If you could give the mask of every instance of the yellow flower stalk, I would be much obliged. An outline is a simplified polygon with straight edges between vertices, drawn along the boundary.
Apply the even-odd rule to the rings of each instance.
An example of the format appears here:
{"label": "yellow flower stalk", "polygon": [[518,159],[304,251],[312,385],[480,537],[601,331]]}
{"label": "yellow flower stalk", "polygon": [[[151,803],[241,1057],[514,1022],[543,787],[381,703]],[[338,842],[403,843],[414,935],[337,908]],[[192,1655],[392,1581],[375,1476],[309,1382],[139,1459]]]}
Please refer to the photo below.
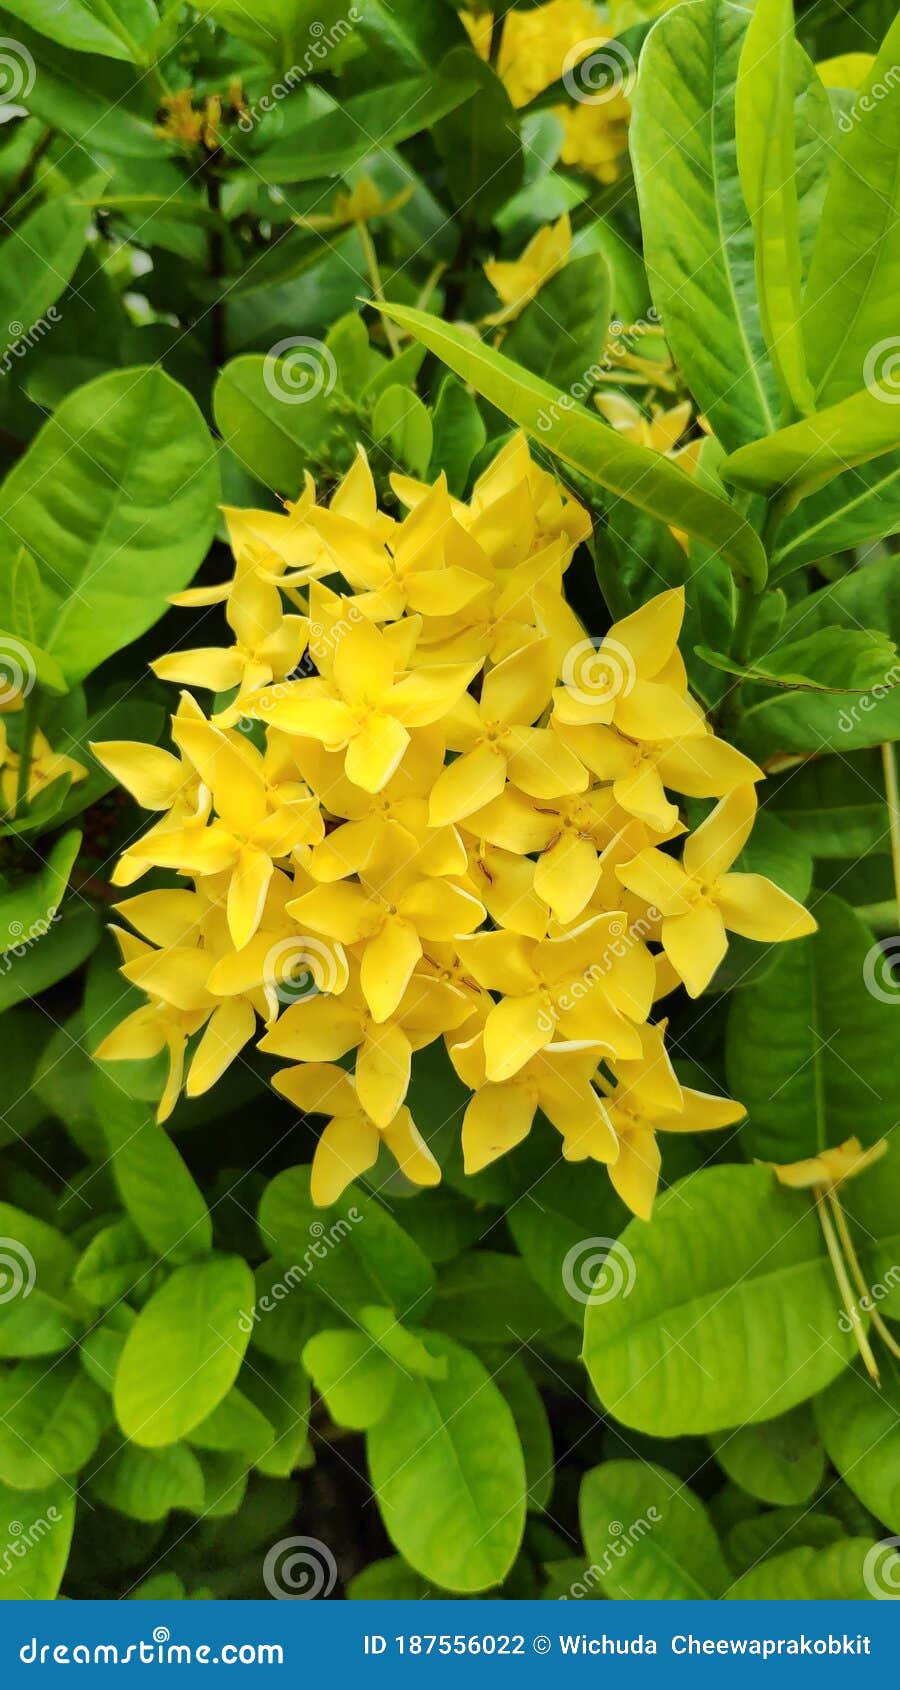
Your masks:
{"label": "yellow flower stalk", "polygon": [[[602,1162],[628,1207],[646,1217],[657,1185],[659,1131],[701,1131],[739,1119],[740,1105],[682,1089],[671,1070],[654,1004],[683,983],[696,996],[724,954],[726,928],[768,940],[812,932],[812,917],[771,883],[731,868],[753,825],[758,768],[711,732],[677,651],[685,595],[664,591],[592,642],[565,601],[565,571],[591,526],[588,515],[516,434],[505,444],[464,502],[435,484],[393,477],[394,511],[382,509],[364,452],[323,506],[309,481],[283,512],[227,510],[235,568],[224,582],[177,595],[187,607],[223,605],[231,644],[169,654],[154,669],[185,687],[171,721],[172,748],[109,741],[93,753],[155,819],[124,851],[113,878],[123,888],[153,869],[165,884],[125,898],[116,911],[124,977],[147,997],[100,1045],[103,1061],[168,1057],[159,1119],[171,1115],[184,1082],[191,1097],[209,1088],[251,1045],[286,1062],[272,1083],[294,1108],[325,1120],[311,1168],[313,1200],[326,1206],[385,1157],[416,1185],[436,1184],[441,1169],[406,1101],[419,1052],[442,1040],[471,1095],[461,1128],[464,1166],[474,1173],[522,1141],[541,1110],[560,1134],[564,1157]],[[722,799],[694,833],[687,833],[680,797]],[[225,693],[210,720],[193,691]]]}

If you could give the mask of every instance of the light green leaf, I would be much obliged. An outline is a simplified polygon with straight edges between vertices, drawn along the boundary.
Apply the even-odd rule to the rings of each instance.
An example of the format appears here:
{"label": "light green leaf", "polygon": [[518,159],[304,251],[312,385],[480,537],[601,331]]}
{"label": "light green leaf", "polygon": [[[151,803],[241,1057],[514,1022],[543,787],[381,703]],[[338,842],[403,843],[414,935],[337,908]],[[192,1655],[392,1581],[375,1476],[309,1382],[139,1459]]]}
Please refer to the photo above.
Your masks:
{"label": "light green leaf", "polygon": [[308,1425],[310,1402],[310,1383],[308,1375],[299,1361],[279,1362],[255,1353],[252,1362],[242,1370],[241,1385],[274,1429],[275,1438],[270,1448],[262,1453],[256,1463],[259,1473],[275,1478],[287,1478],[298,1466],[307,1464],[310,1458]]}
{"label": "light green leaf", "polygon": [[[713,1454],[726,1474],[751,1495],[773,1505],[799,1504],[808,1500],[818,1488],[824,1472],[825,1452],[817,1436],[811,1408],[804,1402],[778,1418],[751,1426],[743,1426],[712,1439]],[[824,1396],[839,1388],[842,1381],[837,1381]]]}
{"label": "light green leaf", "polygon": [[790,426],[765,439],[741,447],[722,462],[721,478],[738,486],[769,494],[784,488],[799,497],[822,486],[845,471],[900,446],[900,418],[894,405],[875,386],[855,392],[832,406]]}
{"label": "light green leaf", "polygon": [[653,297],[675,356],[700,407],[729,451],[777,427],[777,386],[760,327],[755,281],[753,243],[737,172],[734,119],[734,85],[749,12],[728,0],[693,0],[666,13],[652,29],[641,55],[630,144],[642,217],[645,259]]}
{"label": "light green leaf", "polygon": [[779,378],[785,415],[814,409],[814,397],[807,372],[801,325],[801,266],[794,127],[797,57],[794,37],[792,0],[756,0],[741,53],[735,97],[737,155],[742,191],[754,232],[757,291],[766,341]]}
{"label": "light green leaf", "polygon": [[293,388],[282,377],[283,364],[277,359],[251,354],[234,359],[223,369],[214,388],[213,405],[216,421],[226,443],[250,472],[294,499],[302,487],[304,466],[326,446],[336,424],[328,410],[327,393],[333,389],[336,371],[320,341],[296,337],[287,357],[299,359],[298,370],[309,374],[309,387]]}
{"label": "light green leaf", "polygon": [[[733,1583],[725,1594],[729,1600],[810,1600],[833,1601],[871,1599],[871,1586],[864,1577],[866,1562],[879,1548],[871,1539],[848,1538],[823,1549],[799,1548],[772,1557]],[[892,1592],[900,1572],[900,1559],[895,1552],[885,1548],[881,1553],[881,1562],[886,1563],[893,1558],[897,1571],[885,1571],[886,1588]]]}
{"label": "light green leaf", "polygon": [[[85,385],[65,399],[6,478],[0,491],[0,563],[25,546],[36,559],[46,592],[37,642],[57,659],[70,682],[81,679],[109,655],[136,638],[162,614],[169,594],[187,585],[204,556],[214,529],[218,481],[212,444],[198,408],[187,392],[156,367],[113,372]],[[9,623],[6,591],[0,583],[0,625]]]}
{"label": "light green leaf", "polygon": [[877,1388],[859,1364],[846,1372],[818,1397],[815,1404],[816,1421],[830,1460],[862,1503],[893,1533],[900,1533],[900,1364],[875,1338],[882,1384]]}
{"label": "light green leaf", "polygon": [[70,1486],[60,1482],[42,1490],[35,1490],[26,1495],[5,1486],[0,1487],[0,1539],[7,1547],[6,1556],[0,1558],[0,1600],[53,1600],[58,1593],[67,1562],[75,1516],[75,1498]]}
{"label": "light green leaf", "polygon": [[448,373],[441,384],[432,418],[434,437],[432,456],[427,478],[434,481],[442,470],[446,473],[450,493],[459,499],[465,495],[471,464],[486,443],[486,429],[475,400],[456,377]]}
{"label": "light green leaf", "polygon": [[271,1449],[275,1433],[270,1422],[254,1403],[234,1386],[209,1414],[186,1435],[188,1443],[198,1449],[216,1451],[232,1451],[240,1454],[248,1465],[253,1465]]}
{"label": "light green leaf", "polygon": [[894,534],[900,529],[900,452],[889,452],[836,476],[818,491],[807,496],[781,526],[773,553],[771,579],[774,583],[804,565]]}
{"label": "light green leaf", "polygon": [[571,388],[586,395],[601,373],[610,313],[610,275],[606,259],[598,252],[573,259],[541,289],[540,295],[526,306],[504,339],[504,354],[538,377],[553,382],[560,392]]}
{"label": "light green leaf", "polygon": [[[54,305],[71,281],[86,243],[89,220],[87,211],[62,198],[48,200],[8,234],[0,247],[0,345],[6,355],[27,336],[30,347],[51,333],[60,316]],[[4,355],[0,364],[3,380],[15,366],[15,360]]]}
{"label": "light green leaf", "polygon": [[11,891],[0,893],[0,952],[9,955],[9,968],[13,969],[29,948],[37,946],[46,939],[53,927],[81,844],[81,832],[71,830],[54,842],[42,869]]}
{"label": "light green leaf", "polygon": [[583,1539],[590,1568],[587,1581],[596,1584],[600,1594],[613,1599],[656,1600],[701,1600],[718,1598],[728,1583],[728,1567],[703,1503],[676,1475],[648,1461],[610,1461],[589,1471],[582,1480],[579,1509]]}
{"label": "light green leaf", "polygon": [[420,1319],[434,1281],[433,1270],[423,1253],[386,1209],[356,1187],[350,1187],[336,1204],[327,1209],[316,1207],[310,1197],[308,1166],[282,1171],[268,1186],[260,1203],[259,1224],[263,1241],[279,1259],[295,1271],[291,1283],[302,1282],[348,1313],[368,1303],[393,1308],[401,1319],[410,1314]]}
{"label": "light green leaf", "polygon": [[384,388],[377,401],[372,418],[372,435],[374,440],[383,444],[401,470],[407,470],[419,478],[425,475],[431,458],[433,442],[433,431],[430,417],[423,403],[410,389],[397,385]]}
{"label": "light green leaf", "polygon": [[774,1417],[817,1392],[842,1370],[853,1351],[853,1341],[837,1327],[838,1296],[816,1217],[806,1195],[780,1188],[769,1170],[757,1167],[725,1166],[704,1169],[677,1183],[658,1201],[651,1226],[633,1220],[617,1243],[623,1262],[633,1264],[633,1287],[629,1295],[587,1305],[584,1358],[593,1384],[606,1409],[627,1426],[661,1437],[716,1431]]}
{"label": "light green leaf", "polygon": [[93,1094],[96,1110],[108,1143],[115,1183],[128,1214],[152,1252],[178,1265],[208,1252],[212,1244],[212,1223],[205,1200],[172,1139],[153,1118],[146,1104],[127,1097],[101,1065],[95,1073]]}
{"label": "light green leaf", "polygon": [[504,1357],[494,1372],[494,1381],[511,1410],[524,1455],[528,1493],[527,1505],[530,1512],[543,1512],[548,1506],[553,1490],[555,1475],[555,1461],[551,1428],[542,1397],[525,1364],[519,1356]]}
{"label": "light green leaf", "polygon": [[88,54],[96,53],[115,59],[138,62],[143,59],[147,44],[159,24],[159,15],[150,0],[78,0],[5,0],[6,11],[64,47]]}
{"label": "light green leaf", "polygon": [[83,1325],[77,1307],[67,1291],[76,1257],[72,1246],[63,1234],[37,1217],[6,1203],[0,1203],[0,1357],[9,1358],[50,1355],[67,1349]]}
{"label": "light green leaf", "polygon": [[430,1345],[448,1360],[447,1380],[404,1382],[402,1414],[387,1414],[366,1436],[371,1479],[389,1536],[415,1571],[447,1589],[466,1595],[501,1583],[518,1553],[525,1521],[526,1479],[524,1460],[510,1409],[479,1360],[451,1340],[435,1333]]}
{"label": "light green leaf", "polygon": [[179,1441],[209,1415],[234,1384],[248,1340],[239,1318],[253,1303],[253,1275],[244,1261],[236,1257],[218,1256],[178,1268],[142,1309],[127,1338],[115,1379],[114,1396],[116,1412],[122,1431],[135,1443],[151,1448]]}
{"label": "light green leaf", "polygon": [[726,1047],[729,1088],[747,1106],[754,1154],[765,1160],[791,1162],[856,1136],[868,1145],[891,1128],[900,1115],[900,1074],[893,1059],[892,1003],[880,1000],[865,988],[867,962],[876,941],[851,907],[829,894],[816,902],[817,934],[786,945],[778,962],[762,981],[733,996],[729,1016]]}
{"label": "light green leaf", "polygon": [[204,1509],[205,1491],[203,1473],[196,1455],[185,1444],[175,1444],[162,1449],[144,1449],[126,1442],[108,1459],[100,1464],[90,1483],[90,1493],[107,1506],[130,1518],[148,1522],[163,1521],[174,1508],[200,1514]]}
{"label": "light green leaf", "polygon": [[316,1389],[324,1398],[330,1415],[337,1425],[360,1431],[375,1426],[389,1411],[398,1387],[404,1389],[403,1374],[364,1333],[350,1330],[323,1331],[308,1341],[303,1351],[303,1364],[311,1376]]}
{"label": "light green leaf", "polygon": [[90,1459],[111,1417],[108,1398],[88,1377],[73,1356],[49,1366],[44,1362],[23,1361],[0,1377],[0,1483],[26,1491],[43,1488],[78,1471]]}
{"label": "light green leaf", "polygon": [[474,89],[476,93],[434,125],[433,138],[444,164],[447,188],[454,204],[467,222],[488,228],[496,212],[520,188],[523,172],[523,155],[517,115],[503,82],[492,66],[480,59],[470,45],[455,48],[441,64],[441,74],[452,81],[458,78]]}
{"label": "light green leaf", "polygon": [[137,1228],[129,1218],[124,1217],[99,1230],[90,1241],[77,1263],[72,1279],[73,1287],[89,1302],[99,1307],[105,1307],[144,1284],[153,1264]]}
{"label": "light green leaf", "polygon": [[739,579],[764,583],[765,561],[759,539],[741,515],[723,500],[701,488],[665,457],[628,441],[556,389],[456,327],[417,310],[384,305],[385,314],[423,342],[457,374],[514,421],[535,436],[551,452],[606,489],[671,525],[676,526],[722,550]]}
{"label": "light green leaf", "polygon": [[375,1305],[371,1305],[358,1310],[359,1323],[386,1355],[407,1373],[427,1378],[445,1378],[447,1370],[446,1358],[431,1355],[421,1338],[400,1323],[391,1310]]}
{"label": "light green leaf", "polygon": [[848,397],[863,384],[883,382],[886,395],[897,397],[896,374],[889,361],[897,354],[896,300],[900,289],[900,142],[893,80],[900,53],[900,18],[894,18],[863,88],[852,104],[848,122],[839,125],[842,132],[814,247],[804,301],[804,328],[809,368],[821,407],[830,406]]}
{"label": "light green leaf", "polygon": [[[102,933],[99,917],[94,907],[71,898],[43,934],[37,926],[35,942],[29,944],[24,937],[32,928],[25,926],[23,935],[17,936],[15,927],[8,924],[0,932],[13,940],[7,948],[4,963],[5,972],[0,973],[0,1012],[42,992],[76,969],[93,951]],[[4,908],[5,898],[0,896],[0,912]],[[14,924],[19,918],[13,915],[9,919]],[[13,896],[19,898],[21,887]],[[38,924],[44,919],[38,915]]]}

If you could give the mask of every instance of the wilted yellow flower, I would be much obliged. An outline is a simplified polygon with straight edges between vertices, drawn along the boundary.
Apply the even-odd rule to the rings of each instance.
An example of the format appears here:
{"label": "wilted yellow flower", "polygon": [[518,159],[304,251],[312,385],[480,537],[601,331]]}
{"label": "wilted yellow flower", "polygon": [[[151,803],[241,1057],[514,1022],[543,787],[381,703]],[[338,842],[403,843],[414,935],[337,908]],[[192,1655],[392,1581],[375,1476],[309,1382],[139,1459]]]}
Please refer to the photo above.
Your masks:
{"label": "wilted yellow flower", "polygon": [[518,259],[514,261],[491,260],[483,266],[485,275],[503,303],[503,309],[488,316],[484,321],[497,326],[510,322],[568,262],[571,248],[571,226],[567,212],[555,224],[544,226],[531,239]]}

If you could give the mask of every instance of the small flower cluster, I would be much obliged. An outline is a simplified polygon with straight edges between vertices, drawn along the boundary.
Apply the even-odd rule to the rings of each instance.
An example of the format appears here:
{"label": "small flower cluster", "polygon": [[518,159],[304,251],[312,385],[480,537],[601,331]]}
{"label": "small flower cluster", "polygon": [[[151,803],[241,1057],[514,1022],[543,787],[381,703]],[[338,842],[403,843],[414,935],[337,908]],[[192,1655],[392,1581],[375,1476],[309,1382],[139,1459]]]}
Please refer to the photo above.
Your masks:
{"label": "small flower cluster", "polygon": [[88,771],[83,764],[65,754],[54,751],[46,736],[40,729],[36,729],[26,750],[27,764],[23,781],[21,744],[11,743],[4,716],[16,716],[24,711],[25,697],[15,688],[7,688],[0,697],[0,816],[7,818],[15,814],[19,803],[29,806],[55,782],[66,776],[74,783],[85,779]]}
{"label": "small flower cluster", "polygon": [[[118,906],[123,972],[148,998],[99,1047],[103,1060],[170,1057],[160,1119],[175,1106],[188,1056],[187,1095],[206,1092],[264,1024],[259,1049],[285,1060],[273,1083],[300,1110],[328,1117],[313,1158],[313,1197],[328,1205],[387,1148],[411,1182],[434,1185],[441,1171],[406,1102],[414,1053],[441,1037],[471,1097],[461,1130],[465,1169],[474,1173],[523,1140],[539,1107],[561,1133],[563,1156],[606,1163],[617,1191],[637,1214],[649,1216],[659,1172],[656,1131],[720,1127],[741,1118],[740,1106],[681,1086],[665,1049],[665,1021],[650,1022],[655,1002],[682,982],[693,996],[706,988],[726,949],[726,929],[766,941],[800,936],[815,926],[803,908],[761,876],[731,871],[755,819],[757,766],[713,733],[689,691],[678,647],[684,596],[668,590],[614,626],[602,641],[590,641],[563,597],[563,575],[590,519],[516,435],[503,447],[464,503],[450,496],[443,474],[432,487],[395,474],[399,517],[382,510],[363,450],[325,509],[311,481],[282,513],[227,509],[235,575],[221,586],[189,590],[175,601],[198,607],[223,603],[233,644],[171,653],[153,665],[158,677],[216,694],[209,718],[186,690],[171,721],[174,750],[121,742],[95,746],[96,756],[158,819],[119,859],[114,881],[128,887],[151,868],[175,871],[188,885],[135,893]],[[686,831],[671,793],[721,800],[675,856],[667,847]]]}

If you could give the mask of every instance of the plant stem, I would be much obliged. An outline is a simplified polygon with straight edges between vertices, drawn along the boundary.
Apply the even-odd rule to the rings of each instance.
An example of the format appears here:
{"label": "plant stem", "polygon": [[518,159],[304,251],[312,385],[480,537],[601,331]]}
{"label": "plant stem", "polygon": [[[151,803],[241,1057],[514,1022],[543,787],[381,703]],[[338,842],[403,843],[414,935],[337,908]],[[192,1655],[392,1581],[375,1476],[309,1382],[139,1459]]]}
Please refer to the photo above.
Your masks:
{"label": "plant stem", "polygon": [[[209,237],[209,269],[213,282],[220,287],[225,275],[225,249],[224,234],[218,223],[221,213],[221,182],[215,171],[215,163],[211,161],[206,173],[208,206],[217,218],[217,226],[211,229]],[[211,310],[211,347],[213,363],[221,369],[227,361],[227,331],[224,299],[219,291]]]}
{"label": "plant stem", "polygon": [[[385,298],[375,245],[365,222],[361,220],[356,225],[366,262],[374,297],[379,304],[385,303]],[[400,351],[400,341],[396,326],[383,315],[381,319],[392,356],[396,358]]]}
{"label": "plant stem", "polygon": [[891,851],[895,897],[896,902],[900,905],[900,793],[893,743],[883,743],[881,749],[886,801],[889,822]]}
{"label": "plant stem", "polygon": [[867,1306],[866,1311],[870,1315],[873,1326],[894,1356],[900,1359],[900,1346],[886,1326],[879,1313],[872,1303],[871,1291],[859,1261],[843,1208],[835,1190],[830,1188],[828,1194],[843,1252],[860,1295]]}
{"label": "plant stem", "polygon": [[492,17],[491,31],[488,60],[491,66],[496,67],[498,60],[502,39],[505,20],[505,12],[503,8],[503,0],[498,0],[498,9]]}
{"label": "plant stem", "polygon": [[5,218],[6,214],[17,202],[31,185],[37,165],[53,140],[55,131],[48,127],[38,139],[6,195],[0,203],[0,219]]}
{"label": "plant stem", "polygon": [[27,797],[32,755],[32,750],[37,721],[37,686],[33,685],[25,697],[23,710],[22,733],[13,819],[18,819],[27,808]]}
{"label": "plant stem", "polygon": [[827,1188],[822,1184],[812,1187],[826,1244],[847,1316],[850,1321],[860,1354],[873,1381],[880,1386],[880,1376],[876,1361],[861,1321],[837,1238],[825,1200]]}

